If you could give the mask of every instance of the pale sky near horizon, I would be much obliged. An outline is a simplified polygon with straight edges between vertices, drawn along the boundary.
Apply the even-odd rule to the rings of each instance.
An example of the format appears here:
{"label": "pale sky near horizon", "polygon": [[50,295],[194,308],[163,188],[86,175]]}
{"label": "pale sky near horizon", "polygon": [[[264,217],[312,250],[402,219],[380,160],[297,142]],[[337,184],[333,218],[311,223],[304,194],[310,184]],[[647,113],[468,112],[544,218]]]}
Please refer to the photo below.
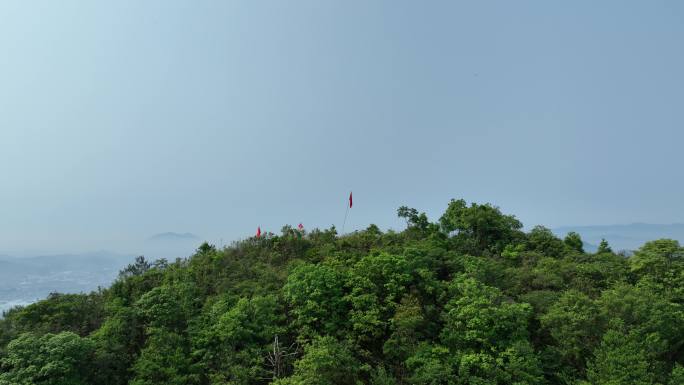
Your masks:
{"label": "pale sky near horizon", "polygon": [[384,228],[402,228],[394,213],[401,204],[414,207],[437,219],[451,198],[493,203],[522,220],[526,227],[644,222],[659,223],[684,222],[682,152],[684,110],[684,3],[677,1],[424,1],[17,1],[0,2],[0,253],[69,252],[98,249],[129,251],[136,242],[160,231],[191,232],[213,241],[251,236],[257,227],[276,232],[285,223],[316,227],[341,226],[349,189],[354,191],[355,202],[347,226],[348,231],[375,223]]}

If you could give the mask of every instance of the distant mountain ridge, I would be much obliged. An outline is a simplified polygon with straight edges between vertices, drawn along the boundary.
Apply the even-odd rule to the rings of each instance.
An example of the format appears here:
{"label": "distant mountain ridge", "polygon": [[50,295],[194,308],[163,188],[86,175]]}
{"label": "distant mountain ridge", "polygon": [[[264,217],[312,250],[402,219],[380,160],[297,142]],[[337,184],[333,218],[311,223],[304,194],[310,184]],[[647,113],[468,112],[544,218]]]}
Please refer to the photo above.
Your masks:
{"label": "distant mountain ridge", "polygon": [[[600,243],[602,239],[606,239],[615,251],[624,250],[636,250],[646,242],[657,239],[666,238],[677,240],[681,243],[684,243],[684,223],[660,224],[652,224],[637,222],[629,224],[599,225],[567,226],[558,227],[551,230],[558,236],[563,237],[569,232],[573,231],[579,233],[586,245],[590,247]],[[590,248],[586,251],[592,251]]]}
{"label": "distant mountain ridge", "polygon": [[193,240],[191,241],[196,241],[200,239],[197,235],[188,232],[184,233],[170,232],[165,232],[163,233],[156,234],[147,239],[150,241],[168,241],[179,240],[188,241]]}

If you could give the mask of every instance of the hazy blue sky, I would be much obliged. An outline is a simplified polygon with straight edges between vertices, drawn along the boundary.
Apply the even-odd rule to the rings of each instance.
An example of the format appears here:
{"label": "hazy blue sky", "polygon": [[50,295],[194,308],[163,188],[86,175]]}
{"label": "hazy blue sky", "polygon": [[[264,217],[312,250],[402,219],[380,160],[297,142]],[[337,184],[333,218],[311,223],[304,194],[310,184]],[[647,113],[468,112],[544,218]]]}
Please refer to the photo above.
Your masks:
{"label": "hazy blue sky", "polygon": [[192,232],[210,240],[231,239],[252,235],[257,225],[276,231],[286,223],[325,227],[342,222],[348,190],[354,189],[355,203],[347,228],[361,228],[373,221],[382,227],[401,227],[394,210],[404,203],[438,218],[451,197],[493,203],[518,216],[527,226],[642,222],[684,222],[682,159],[684,107],[684,3],[677,1],[406,1],[2,1],[0,11],[0,253],[33,250],[68,252],[98,248],[129,250],[136,241],[162,231]]}

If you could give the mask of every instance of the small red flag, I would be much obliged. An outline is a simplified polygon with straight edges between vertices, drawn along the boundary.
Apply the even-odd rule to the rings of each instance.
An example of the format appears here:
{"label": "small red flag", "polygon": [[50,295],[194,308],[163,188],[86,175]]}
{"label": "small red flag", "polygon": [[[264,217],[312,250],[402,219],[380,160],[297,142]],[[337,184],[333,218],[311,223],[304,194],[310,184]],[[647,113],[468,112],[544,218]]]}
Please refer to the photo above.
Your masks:
{"label": "small red flag", "polygon": [[303,230],[304,227],[302,223],[299,223],[298,228],[299,230]]}
{"label": "small red flag", "polygon": [[256,238],[260,238],[261,234],[261,231],[260,226],[258,226],[256,234]]}
{"label": "small red flag", "polygon": [[351,208],[353,205],[352,192],[350,192],[349,199],[349,207]]}

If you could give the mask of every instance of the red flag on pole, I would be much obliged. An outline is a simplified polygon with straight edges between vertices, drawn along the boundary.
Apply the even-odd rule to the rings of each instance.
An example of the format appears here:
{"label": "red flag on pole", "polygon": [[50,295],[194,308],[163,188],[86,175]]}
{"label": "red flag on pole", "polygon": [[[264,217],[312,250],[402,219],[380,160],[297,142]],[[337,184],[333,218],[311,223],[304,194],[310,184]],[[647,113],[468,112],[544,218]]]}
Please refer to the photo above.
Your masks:
{"label": "red flag on pole", "polygon": [[352,192],[350,192],[349,199],[349,207],[350,209],[353,205]]}
{"label": "red flag on pole", "polygon": [[260,238],[261,234],[261,231],[260,226],[258,226],[256,234],[256,238]]}

